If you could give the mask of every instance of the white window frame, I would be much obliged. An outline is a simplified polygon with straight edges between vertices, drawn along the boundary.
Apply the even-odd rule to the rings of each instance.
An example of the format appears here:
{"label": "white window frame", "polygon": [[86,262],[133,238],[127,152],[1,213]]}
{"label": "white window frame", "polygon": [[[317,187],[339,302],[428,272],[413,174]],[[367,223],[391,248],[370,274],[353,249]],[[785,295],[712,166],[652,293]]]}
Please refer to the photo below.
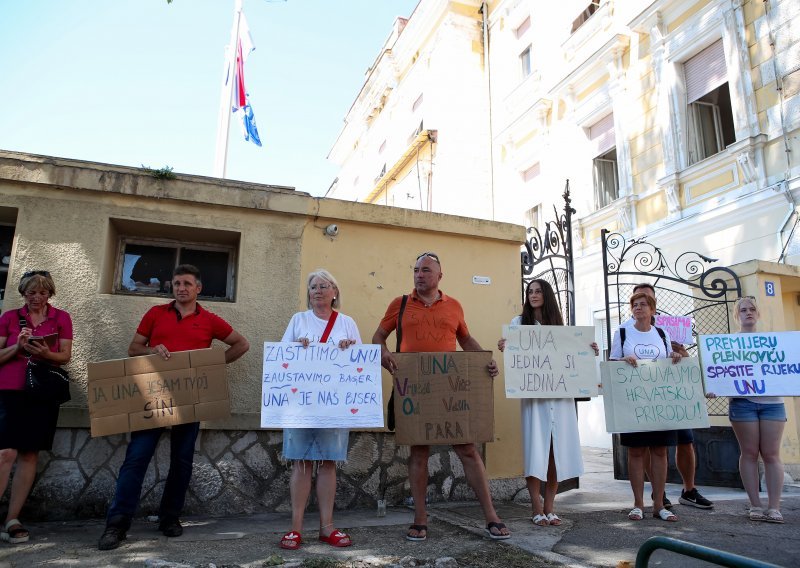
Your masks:
{"label": "white window frame", "polygon": [[[725,149],[722,133],[722,123],[719,105],[702,101],[696,101],[689,104],[687,110],[687,162],[690,166],[720,152]],[[711,113],[711,121],[713,125],[713,132],[705,132],[704,128],[705,120],[700,116],[703,108]],[[708,142],[713,142],[716,149],[708,154],[705,150]]]}
{"label": "white window frame", "polygon": [[[598,210],[608,206],[619,198],[619,184],[618,163],[616,159],[612,160],[598,156],[593,159],[592,169],[595,209]],[[604,182],[608,179],[612,181],[613,188],[610,192],[606,187]],[[604,169],[611,169],[611,175],[608,174]],[[602,155],[604,156],[610,152],[610,151]]]}
{"label": "white window frame", "polygon": [[531,75],[533,69],[532,66],[532,45],[528,45],[519,55],[520,69],[521,79],[524,79]]}
{"label": "white window frame", "polygon": [[542,204],[538,203],[529,209],[524,213],[524,221],[526,229],[532,227],[532,228],[541,229],[542,223]]}

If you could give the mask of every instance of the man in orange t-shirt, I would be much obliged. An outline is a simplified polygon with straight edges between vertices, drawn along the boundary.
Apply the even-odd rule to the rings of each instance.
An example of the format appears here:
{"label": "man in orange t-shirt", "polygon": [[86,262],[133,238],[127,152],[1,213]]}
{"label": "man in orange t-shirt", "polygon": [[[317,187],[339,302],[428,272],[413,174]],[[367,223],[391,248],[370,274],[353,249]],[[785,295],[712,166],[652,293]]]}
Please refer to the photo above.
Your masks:
{"label": "man in orange t-shirt", "polygon": [[[439,258],[436,254],[428,252],[417,257],[414,269],[414,289],[407,299],[402,318],[402,336],[399,352],[442,352],[455,351],[457,342],[464,351],[482,351],[480,344],[470,335],[460,302],[438,290],[439,283],[443,275]],[[486,530],[491,539],[502,540],[510,537],[510,532],[500,520],[492,503],[485,467],[474,443],[453,445],[453,449],[462,461],[467,481],[475,493],[483,510],[487,524]],[[408,468],[411,490],[415,508],[415,519],[406,536],[407,540],[420,541],[427,539],[427,516],[425,499],[428,479],[428,461],[430,445],[411,446]],[[371,342],[381,345],[382,353],[381,364],[393,374],[397,369],[397,364],[386,344],[387,337],[396,329],[403,297],[398,297],[391,302]],[[499,373],[496,364],[492,359],[489,365],[490,376],[494,377]]]}

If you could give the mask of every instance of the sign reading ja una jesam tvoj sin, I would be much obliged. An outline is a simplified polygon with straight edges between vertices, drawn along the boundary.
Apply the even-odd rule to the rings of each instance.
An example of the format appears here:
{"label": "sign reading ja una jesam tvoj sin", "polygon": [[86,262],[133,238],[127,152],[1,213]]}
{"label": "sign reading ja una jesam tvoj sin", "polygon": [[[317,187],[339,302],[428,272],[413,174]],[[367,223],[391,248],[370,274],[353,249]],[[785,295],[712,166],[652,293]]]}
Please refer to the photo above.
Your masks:
{"label": "sign reading ja una jesam tvoj sin", "polygon": [[721,396],[745,396],[749,397],[766,396],[793,396],[800,395],[800,331],[783,332],[745,333],[718,335],[701,335],[699,341],[701,359],[706,391]]}
{"label": "sign reading ja una jesam tvoj sin", "polygon": [[381,383],[380,345],[353,345],[343,350],[332,344],[310,344],[304,348],[300,343],[264,342],[261,413],[261,428],[353,428],[384,427]]}

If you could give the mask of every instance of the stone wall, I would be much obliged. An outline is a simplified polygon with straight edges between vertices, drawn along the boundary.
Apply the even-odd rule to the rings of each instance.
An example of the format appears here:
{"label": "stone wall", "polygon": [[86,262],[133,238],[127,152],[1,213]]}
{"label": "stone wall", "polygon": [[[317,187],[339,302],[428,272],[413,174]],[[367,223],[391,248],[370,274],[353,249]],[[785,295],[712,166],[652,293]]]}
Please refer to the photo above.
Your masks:
{"label": "stone wall", "polygon": [[[184,513],[216,516],[290,510],[289,484],[290,468],[281,458],[282,434],[278,431],[201,430],[195,450],[194,470]],[[39,471],[36,482],[23,512],[24,518],[31,520],[60,520],[78,518],[103,517],[113,496],[117,474],[124,459],[127,444],[125,435],[91,438],[87,429],[59,428],[52,451],[40,453]],[[335,508],[375,508],[378,495],[385,495],[388,506],[401,505],[409,494],[407,480],[408,446],[395,446],[393,433],[351,432],[348,461],[340,466]],[[475,496],[466,483],[461,463],[449,446],[434,446],[429,460],[430,480],[427,493],[430,501],[472,500]],[[145,476],[139,515],[156,515],[169,466],[169,436],[164,434],[158,445],[155,456]],[[525,486],[523,479],[492,481],[493,496],[499,500],[514,499]],[[312,493],[312,509],[316,499]]]}

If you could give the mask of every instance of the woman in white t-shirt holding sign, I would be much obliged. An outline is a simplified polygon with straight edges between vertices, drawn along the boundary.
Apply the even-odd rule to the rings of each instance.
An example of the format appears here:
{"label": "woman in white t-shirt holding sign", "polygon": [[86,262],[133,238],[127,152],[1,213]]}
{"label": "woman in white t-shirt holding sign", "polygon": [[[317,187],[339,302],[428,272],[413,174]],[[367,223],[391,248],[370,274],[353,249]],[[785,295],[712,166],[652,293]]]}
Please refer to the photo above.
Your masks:
{"label": "woman in white t-shirt holding sign", "polygon": [[[749,516],[750,520],[777,523],[784,523],[780,505],[784,475],[784,468],[780,456],[781,443],[787,417],[783,397],[762,396],[760,397],[731,397],[729,403],[729,418],[740,447],[739,469],[743,485],[750,501]],[[739,326],[741,333],[756,333],[760,312],[755,297],[747,296],[737,299],[733,306],[734,320]],[[759,477],[758,466],[759,454],[764,462],[765,478],[768,500],[767,509],[763,510],[759,490]],[[708,393],[706,397],[713,398],[717,396],[713,393]]]}
{"label": "woman in white t-shirt holding sign", "polygon": [[[644,461],[649,447],[652,477],[651,482],[653,492],[653,516],[662,520],[674,522],[678,520],[677,516],[665,508],[663,502],[667,473],[667,447],[677,445],[677,435],[675,430],[663,431],[624,433],[620,435],[622,445],[628,448],[628,473],[634,497],[634,507],[628,514],[629,519],[637,521],[642,520],[644,503]],[[672,351],[670,338],[667,332],[652,325],[656,307],[655,299],[644,292],[631,295],[630,304],[635,324],[625,329],[624,342],[621,338],[620,328],[615,331],[609,360],[623,360],[635,368],[639,359],[655,360],[661,358],[671,358],[674,364],[681,360],[681,355]]]}

